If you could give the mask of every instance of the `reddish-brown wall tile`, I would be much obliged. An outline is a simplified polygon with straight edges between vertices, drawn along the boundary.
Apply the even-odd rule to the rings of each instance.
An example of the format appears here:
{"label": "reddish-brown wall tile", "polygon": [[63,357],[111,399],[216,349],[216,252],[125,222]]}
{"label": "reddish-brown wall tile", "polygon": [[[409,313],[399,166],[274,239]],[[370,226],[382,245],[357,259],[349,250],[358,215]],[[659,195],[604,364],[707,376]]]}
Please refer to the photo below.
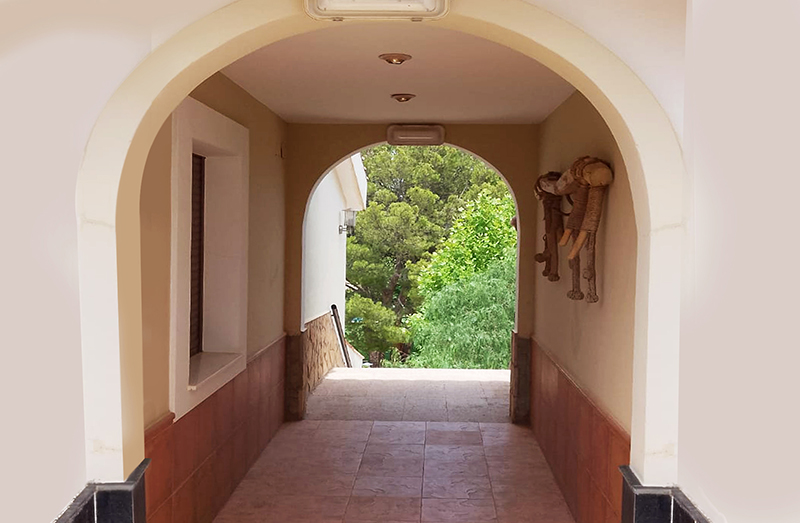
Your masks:
{"label": "reddish-brown wall tile", "polygon": [[237,376],[233,381],[234,398],[233,399],[233,423],[235,428],[246,421],[248,411],[249,395],[248,397],[249,392],[248,388],[249,384],[248,379],[248,372],[245,370],[237,375]]}
{"label": "reddish-brown wall tile", "polygon": [[282,366],[284,362],[284,340],[281,339],[248,362],[248,368],[176,422],[173,414],[150,427],[145,435],[146,456],[153,460],[145,478],[148,518],[156,523],[211,523],[255,460],[283,423],[284,384]]}
{"label": "reddish-brown wall tile", "polygon": [[613,430],[610,432],[609,451],[609,461],[607,471],[608,494],[610,504],[615,514],[620,515],[622,508],[622,481],[619,471],[619,467],[630,463],[630,441],[628,435],[619,430]]}
{"label": "reddish-brown wall tile", "polygon": [[177,489],[172,498],[173,518],[173,523],[197,523],[195,505],[195,488],[194,474],[184,484]]}
{"label": "reddish-brown wall tile", "polygon": [[164,503],[152,514],[148,514],[147,519],[148,523],[173,523],[173,518],[172,505],[171,500],[165,503]]}
{"label": "reddish-brown wall tile", "polygon": [[196,463],[197,449],[197,416],[195,412],[191,411],[175,422],[173,429],[174,446],[173,461],[173,481],[174,489],[179,488],[182,483],[193,473]]}
{"label": "reddish-brown wall tile", "polygon": [[145,474],[145,493],[147,514],[152,514],[169,499],[173,491],[173,455],[174,447],[173,440],[172,422],[170,418],[170,425],[161,430],[155,437],[145,437],[145,457],[151,459],[151,463]]}
{"label": "reddish-brown wall tile", "polygon": [[629,463],[630,438],[613,420],[599,409],[568,375],[539,345],[534,342],[531,373],[532,377],[531,421],[533,429],[568,505],[578,523],[608,523],[620,521],[621,505],[621,476],[617,467]]}

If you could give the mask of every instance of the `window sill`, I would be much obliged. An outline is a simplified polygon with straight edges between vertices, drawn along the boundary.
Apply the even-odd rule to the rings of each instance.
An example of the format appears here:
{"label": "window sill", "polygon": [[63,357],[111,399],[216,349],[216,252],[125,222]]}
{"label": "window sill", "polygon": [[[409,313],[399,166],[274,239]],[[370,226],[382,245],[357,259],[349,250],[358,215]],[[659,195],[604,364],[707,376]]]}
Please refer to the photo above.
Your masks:
{"label": "window sill", "polygon": [[235,353],[209,352],[202,352],[191,357],[190,362],[190,369],[187,390],[196,391],[202,384],[223,373],[229,368],[233,369],[238,360],[243,358],[243,354]]}

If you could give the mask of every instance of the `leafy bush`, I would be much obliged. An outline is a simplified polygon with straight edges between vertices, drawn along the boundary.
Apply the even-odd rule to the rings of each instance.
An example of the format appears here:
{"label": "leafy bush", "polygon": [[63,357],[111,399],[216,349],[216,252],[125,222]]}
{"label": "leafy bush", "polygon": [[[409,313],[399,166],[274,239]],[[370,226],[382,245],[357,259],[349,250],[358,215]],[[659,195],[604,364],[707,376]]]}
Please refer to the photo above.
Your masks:
{"label": "leafy bush", "polygon": [[430,258],[428,262],[419,267],[419,292],[426,299],[432,294],[453,283],[470,278],[473,275],[484,271],[494,262],[506,256],[508,250],[516,245],[516,232],[509,222],[515,214],[515,206],[511,195],[507,192],[501,196],[492,195],[486,190],[478,195],[476,200],[467,203],[462,213],[454,222],[449,236]]}
{"label": "leafy bush", "polygon": [[499,259],[491,262],[486,270],[446,286],[427,297],[421,311],[410,318],[409,323],[413,336],[413,350],[404,365],[412,367],[441,368],[508,368],[510,361],[510,339],[515,317],[516,258],[513,248],[507,248]]}
{"label": "leafy bush", "polygon": [[368,357],[370,351],[381,351],[385,352],[393,349],[395,344],[406,342],[408,337],[406,329],[396,326],[396,317],[393,311],[365,297],[355,294],[349,294],[346,301],[346,315],[344,328],[347,340],[364,356]]}

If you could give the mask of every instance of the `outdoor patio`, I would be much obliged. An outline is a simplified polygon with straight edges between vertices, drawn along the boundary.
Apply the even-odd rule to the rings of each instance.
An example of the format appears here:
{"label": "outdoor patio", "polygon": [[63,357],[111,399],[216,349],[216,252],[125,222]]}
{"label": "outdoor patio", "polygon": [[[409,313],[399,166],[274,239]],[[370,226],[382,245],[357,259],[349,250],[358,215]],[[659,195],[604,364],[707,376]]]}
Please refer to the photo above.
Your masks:
{"label": "outdoor patio", "polygon": [[510,370],[400,369],[393,368],[359,369],[335,368],[324,379],[309,398],[306,419],[311,420],[423,421],[480,422],[509,422],[509,396]]}

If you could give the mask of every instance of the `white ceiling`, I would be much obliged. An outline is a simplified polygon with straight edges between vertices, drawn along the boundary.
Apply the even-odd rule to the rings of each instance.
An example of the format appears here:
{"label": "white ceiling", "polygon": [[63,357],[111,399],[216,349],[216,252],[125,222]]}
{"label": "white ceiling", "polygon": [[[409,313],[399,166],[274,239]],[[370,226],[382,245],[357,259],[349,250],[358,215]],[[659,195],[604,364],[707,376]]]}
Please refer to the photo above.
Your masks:
{"label": "white ceiling", "polygon": [[[224,69],[223,73],[244,88],[289,123],[539,123],[574,91],[573,87],[541,64],[511,49],[473,36],[423,23],[384,22],[368,24],[339,23],[325,29],[287,39],[258,50]],[[412,55],[413,59],[400,66],[391,66],[378,59],[378,54],[400,52]],[[394,93],[414,93],[418,97],[402,105],[389,97]]]}

